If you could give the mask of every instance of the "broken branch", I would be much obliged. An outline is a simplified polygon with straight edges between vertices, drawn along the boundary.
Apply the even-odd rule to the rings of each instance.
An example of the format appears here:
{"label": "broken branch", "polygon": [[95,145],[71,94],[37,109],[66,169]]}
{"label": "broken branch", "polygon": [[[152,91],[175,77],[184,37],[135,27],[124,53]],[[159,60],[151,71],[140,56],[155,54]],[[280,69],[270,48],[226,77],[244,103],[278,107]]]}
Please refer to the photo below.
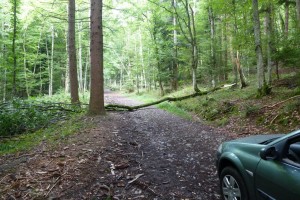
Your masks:
{"label": "broken branch", "polygon": [[104,107],[106,108],[104,109],[113,111],[120,110],[125,110],[132,111],[143,108],[159,104],[166,101],[171,102],[180,101],[199,96],[207,95],[208,94],[224,88],[230,87],[233,85],[228,85],[226,86],[222,86],[214,88],[211,90],[201,92],[197,92],[189,95],[178,97],[168,97],[149,103],[139,105],[135,106],[130,106],[115,104],[109,104]]}

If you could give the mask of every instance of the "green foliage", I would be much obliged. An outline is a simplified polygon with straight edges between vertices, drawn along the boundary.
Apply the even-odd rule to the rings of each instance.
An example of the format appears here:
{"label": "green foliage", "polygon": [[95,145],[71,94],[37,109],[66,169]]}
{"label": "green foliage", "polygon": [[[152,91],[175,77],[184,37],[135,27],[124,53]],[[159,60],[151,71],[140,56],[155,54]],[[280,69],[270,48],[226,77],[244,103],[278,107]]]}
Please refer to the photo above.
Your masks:
{"label": "green foliage", "polygon": [[0,136],[12,136],[32,132],[45,127],[52,123],[64,120],[68,118],[74,113],[82,112],[83,111],[80,107],[68,104],[58,103],[41,102],[35,101],[15,99],[15,100],[1,104],[0,117]]}
{"label": "green foliage", "polygon": [[133,93],[134,91],[134,86],[132,82],[133,81],[127,81],[124,87],[125,91],[128,93]]}
{"label": "green foliage", "polygon": [[43,141],[45,142],[47,141],[49,145],[53,145],[58,142],[60,142],[65,139],[69,136],[76,133],[81,130],[86,128],[92,126],[91,124],[86,121],[82,120],[82,114],[76,114],[78,115],[73,115],[70,119],[65,121],[61,121],[55,124],[51,124],[47,129],[42,129],[37,131],[33,133],[24,134],[13,137],[15,138],[3,139],[0,140],[0,155],[13,153],[32,149]]}
{"label": "green foliage", "polygon": [[253,117],[258,116],[260,110],[259,107],[256,106],[251,104],[246,104],[244,108],[244,117],[245,117],[247,118],[252,116]]}

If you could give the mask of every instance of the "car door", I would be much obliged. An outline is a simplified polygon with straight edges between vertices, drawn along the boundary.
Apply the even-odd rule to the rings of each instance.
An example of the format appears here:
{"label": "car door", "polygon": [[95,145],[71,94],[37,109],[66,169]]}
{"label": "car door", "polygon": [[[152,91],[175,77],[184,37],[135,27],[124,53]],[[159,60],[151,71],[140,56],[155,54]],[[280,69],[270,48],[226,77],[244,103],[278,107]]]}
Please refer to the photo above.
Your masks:
{"label": "car door", "polygon": [[278,152],[278,157],[273,159],[261,159],[257,167],[255,175],[255,186],[257,199],[261,200],[263,199],[290,200],[294,200],[299,199],[300,195],[300,138],[299,136],[294,138],[288,139],[281,144],[282,148],[278,148],[282,152]]}

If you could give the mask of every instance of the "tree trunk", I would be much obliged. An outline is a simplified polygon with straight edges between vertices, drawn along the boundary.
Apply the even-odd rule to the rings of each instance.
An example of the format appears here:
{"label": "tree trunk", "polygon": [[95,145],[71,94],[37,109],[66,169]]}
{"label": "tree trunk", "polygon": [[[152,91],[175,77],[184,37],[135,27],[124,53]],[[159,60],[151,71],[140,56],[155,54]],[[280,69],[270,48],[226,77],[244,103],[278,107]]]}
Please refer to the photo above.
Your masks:
{"label": "tree trunk", "polygon": [[83,91],[83,75],[82,58],[82,30],[83,32],[82,27],[83,29],[82,24],[82,22],[79,22],[78,25],[78,46],[79,44],[78,53],[78,76],[79,90],[82,94]]}
{"label": "tree trunk", "polygon": [[88,89],[88,83],[87,74],[89,65],[89,61],[90,53],[91,52],[87,51],[87,55],[86,60],[84,74],[84,94]]}
{"label": "tree trunk", "polygon": [[77,70],[76,48],[75,33],[75,9],[76,11],[75,4],[75,0],[69,0],[68,19],[68,45],[69,65],[69,69],[70,87],[71,99],[71,103],[75,104],[79,103],[78,87]]}
{"label": "tree trunk", "polygon": [[300,30],[300,0],[296,0],[296,9],[297,15],[298,27]]}
{"label": "tree trunk", "polygon": [[[213,11],[211,6],[209,6],[208,10],[210,25],[210,50],[211,56],[210,54],[211,65],[211,69],[212,71],[216,71],[216,61],[215,44],[215,23],[214,18]],[[215,76],[213,72],[211,74],[212,77],[211,78],[212,83],[216,84],[215,83],[215,79],[214,78]]]}
{"label": "tree trunk", "polygon": [[285,36],[288,37],[289,29],[289,0],[286,0],[285,3]]}
{"label": "tree trunk", "polygon": [[54,27],[52,23],[51,28],[51,60],[49,68],[49,96],[52,96],[53,94],[53,76],[54,60],[54,37],[55,39],[54,32]]}
{"label": "tree trunk", "polygon": [[255,41],[255,48],[257,60],[257,86],[259,94],[259,95],[263,95],[264,93],[263,88],[265,84],[265,79],[263,61],[262,48],[261,43],[260,24],[259,14],[258,7],[258,0],[252,0],[253,12],[254,33]]}
{"label": "tree trunk", "polygon": [[[67,56],[66,63],[65,78],[65,94],[68,94],[70,91],[70,84],[69,69],[69,53]],[[65,33],[66,39],[67,42],[66,43],[65,49],[66,47],[66,52],[68,52],[68,30],[66,30],[66,35]],[[67,5],[67,9],[68,11],[68,7]]]}
{"label": "tree trunk", "polygon": [[268,41],[267,48],[267,71],[268,69],[267,77],[268,85],[271,85],[272,83],[272,32],[273,28],[271,16],[272,16],[272,6],[269,2],[267,9],[266,16],[266,27],[267,43]]}
{"label": "tree trunk", "polygon": [[[177,29],[176,31],[177,25],[177,21],[175,13],[173,16],[173,29],[174,27],[173,34],[173,51],[172,68],[172,79],[171,84],[172,90],[177,91],[178,87],[178,70],[179,66],[178,61],[178,48]],[[177,3],[176,0],[172,0],[174,1],[172,3],[174,7],[177,7]]]}
{"label": "tree trunk", "polygon": [[26,55],[26,29],[24,33],[23,44],[23,66],[24,74],[25,84],[27,97],[31,96],[30,95],[28,86],[27,73],[26,61],[27,62],[26,58],[27,60]]}
{"label": "tree trunk", "polygon": [[245,78],[240,62],[239,56],[239,52],[237,50],[236,61],[236,65],[238,73],[240,78],[241,84],[241,88],[243,88],[247,87],[246,81]]}
{"label": "tree trunk", "polygon": [[17,91],[16,79],[17,73],[17,60],[16,49],[17,31],[17,4],[18,4],[17,0],[13,0],[13,33],[12,44],[12,48],[13,66],[13,80],[12,84],[13,88],[13,95],[16,95]]}
{"label": "tree trunk", "polygon": [[90,44],[91,68],[91,85],[90,94],[89,113],[93,115],[105,115],[104,98],[104,92],[103,69],[103,38],[102,15],[102,0],[91,0],[91,19]]}

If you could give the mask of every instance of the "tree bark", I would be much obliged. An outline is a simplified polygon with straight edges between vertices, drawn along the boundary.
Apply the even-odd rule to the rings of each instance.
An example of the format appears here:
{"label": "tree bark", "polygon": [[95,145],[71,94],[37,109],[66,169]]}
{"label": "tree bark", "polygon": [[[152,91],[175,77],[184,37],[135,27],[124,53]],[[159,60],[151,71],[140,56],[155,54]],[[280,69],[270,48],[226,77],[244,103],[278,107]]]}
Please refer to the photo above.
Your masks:
{"label": "tree bark", "polygon": [[[179,97],[167,97],[154,102],[144,104],[136,106],[130,106],[115,104],[110,104],[105,106],[106,109],[109,110],[125,110],[132,111],[143,108],[159,104],[163,102],[169,101],[170,102],[180,101],[195,97],[200,96],[206,95],[221,89],[226,88],[226,86],[221,86],[212,89],[208,91],[198,92],[188,95]],[[232,85],[228,86],[231,87]]]}
{"label": "tree bark", "polygon": [[239,57],[239,53],[237,50],[236,62],[237,70],[240,78],[241,84],[241,89],[245,88],[246,86],[247,88],[247,85],[243,71],[241,65]]}
{"label": "tree bark", "polygon": [[26,53],[27,55],[26,48],[26,29],[24,33],[23,44],[23,66],[24,74],[25,84],[27,97],[29,97],[30,96],[28,84],[27,75],[27,69],[26,64],[27,60]]}
{"label": "tree bark", "polygon": [[12,44],[12,48],[13,66],[13,83],[12,81],[13,87],[13,95],[16,95],[17,89],[16,77],[17,75],[17,60],[16,49],[17,31],[17,4],[18,4],[17,0],[14,0],[13,3],[13,33]]}
{"label": "tree bark", "polygon": [[82,22],[79,22],[78,25],[78,46],[79,44],[78,53],[78,76],[79,90],[82,94],[83,90],[83,73],[82,56],[82,33],[80,33],[84,30],[82,30],[83,26],[82,28]]}
{"label": "tree bark", "polygon": [[258,7],[258,0],[252,0],[253,12],[254,33],[255,41],[255,48],[257,60],[257,85],[258,91],[260,94],[261,95],[263,91],[262,92],[263,87],[265,84],[265,79],[263,61],[262,48],[261,43],[260,24],[259,14]]}
{"label": "tree bark", "polygon": [[69,0],[68,19],[68,45],[69,65],[69,71],[70,85],[71,99],[71,103],[75,104],[79,103],[78,87],[77,70],[76,48],[75,33],[75,10],[76,5],[75,4],[75,0]]}
{"label": "tree bark", "polygon": [[289,0],[286,0],[285,3],[285,36],[288,37],[289,31]]}
{"label": "tree bark", "polygon": [[[178,61],[178,46],[177,26],[177,21],[176,16],[177,15],[173,14],[173,49],[172,70],[172,80],[171,87],[172,85],[172,90],[177,91],[178,87],[178,70],[179,66]],[[175,0],[173,0],[172,4],[175,8],[177,5],[177,1]]]}
{"label": "tree bark", "polygon": [[300,30],[300,0],[296,0],[296,11],[297,15],[298,27]]}
{"label": "tree bark", "polygon": [[91,82],[90,97],[89,110],[89,114],[96,115],[105,115],[104,100],[104,91],[103,68],[103,38],[102,15],[102,7],[103,5],[102,0],[91,0],[91,19],[90,44],[91,68]]}
{"label": "tree bark", "polygon": [[271,15],[272,17],[272,5],[269,3],[267,7],[266,18],[266,27],[267,43],[268,41],[267,48],[267,71],[268,69],[267,77],[268,85],[271,85],[272,83],[272,32],[273,28],[272,21]]}
{"label": "tree bark", "polygon": [[211,70],[210,68],[211,74],[211,79],[212,83],[215,83],[214,73],[211,71],[217,71],[216,68],[216,60],[215,43],[215,23],[213,11],[211,6],[209,6],[208,10],[210,25],[210,56]]}
{"label": "tree bark", "polygon": [[52,23],[51,28],[51,59],[49,69],[49,96],[52,96],[53,94],[53,76],[54,60],[54,38],[55,40],[54,31],[54,26]]}

